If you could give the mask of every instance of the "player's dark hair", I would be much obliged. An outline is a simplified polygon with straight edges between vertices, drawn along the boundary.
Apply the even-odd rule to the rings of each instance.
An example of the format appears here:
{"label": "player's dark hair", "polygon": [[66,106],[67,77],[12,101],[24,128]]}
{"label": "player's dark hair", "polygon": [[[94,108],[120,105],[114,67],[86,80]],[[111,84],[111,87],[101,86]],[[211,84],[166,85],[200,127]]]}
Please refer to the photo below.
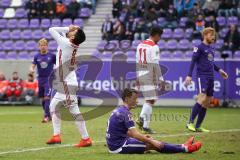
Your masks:
{"label": "player's dark hair", "polygon": [[122,99],[124,102],[127,97],[131,97],[133,93],[137,93],[136,94],[138,93],[136,90],[127,88],[125,89],[124,90],[122,94]]}
{"label": "player's dark hair", "polygon": [[86,38],[85,34],[83,30],[79,28],[76,33],[75,36],[74,40],[73,38],[73,43],[76,45],[78,45],[84,42]]}
{"label": "player's dark hair", "polygon": [[28,76],[32,78],[35,76],[31,73],[29,73]]}
{"label": "player's dark hair", "polygon": [[158,27],[152,27],[150,31],[150,36],[154,36],[157,35],[157,34],[161,36],[163,32],[162,28]]}

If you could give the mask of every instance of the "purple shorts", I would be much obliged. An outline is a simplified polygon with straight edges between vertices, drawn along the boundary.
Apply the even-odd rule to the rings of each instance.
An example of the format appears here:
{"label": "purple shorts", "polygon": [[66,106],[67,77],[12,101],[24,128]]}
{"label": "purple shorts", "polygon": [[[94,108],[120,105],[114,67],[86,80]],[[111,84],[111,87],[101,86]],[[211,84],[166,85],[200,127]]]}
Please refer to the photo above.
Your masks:
{"label": "purple shorts", "polygon": [[143,154],[146,148],[146,144],[143,142],[139,141],[136,139],[132,138],[128,138],[126,142],[122,147],[122,150],[118,153],[123,154]]}
{"label": "purple shorts", "polygon": [[51,87],[50,89],[49,85],[45,84],[43,85],[39,85],[39,91],[38,95],[40,98],[47,97],[51,97]]}
{"label": "purple shorts", "polygon": [[202,77],[198,77],[197,82],[198,93],[203,93],[210,97],[214,96],[213,95],[214,89],[214,78]]}

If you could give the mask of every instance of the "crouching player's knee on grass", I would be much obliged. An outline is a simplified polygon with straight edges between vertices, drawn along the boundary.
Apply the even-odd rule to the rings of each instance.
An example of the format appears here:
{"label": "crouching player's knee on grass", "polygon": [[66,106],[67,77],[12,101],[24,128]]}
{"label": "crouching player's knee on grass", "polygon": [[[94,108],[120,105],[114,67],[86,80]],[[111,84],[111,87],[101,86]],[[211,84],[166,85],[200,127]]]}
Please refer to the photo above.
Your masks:
{"label": "crouching player's knee on grass", "polygon": [[171,144],[159,141],[152,138],[151,136],[142,134],[135,128],[135,123],[132,117],[130,110],[136,108],[137,102],[138,94],[136,90],[130,89],[124,89],[122,96],[123,101],[123,105],[118,106],[112,113],[108,121],[108,125],[106,133],[106,139],[108,148],[110,153],[131,154],[141,154],[146,151],[153,150],[157,151],[161,153],[191,153],[197,151],[201,148],[201,142],[194,142],[194,137],[192,137],[182,144]]}
{"label": "crouching player's knee on grass", "polygon": [[[214,64],[214,48],[210,45],[213,44],[216,40],[216,33],[214,29],[210,27],[208,27],[204,29],[202,33],[203,37],[203,42],[199,45],[195,47],[194,46],[192,60],[189,71],[187,78],[186,76],[185,84],[187,85],[191,84],[192,78],[192,73],[195,65],[196,63],[196,75],[198,94],[198,98],[197,103],[193,106],[189,121],[187,125],[188,130],[193,131],[205,132],[209,132],[210,131],[200,126],[205,118],[207,108],[211,106],[210,103],[213,96],[214,88],[214,71],[215,71],[219,72],[221,76],[225,79],[229,78],[228,77],[227,73]],[[194,125],[194,121],[197,116],[197,121],[195,127]]]}

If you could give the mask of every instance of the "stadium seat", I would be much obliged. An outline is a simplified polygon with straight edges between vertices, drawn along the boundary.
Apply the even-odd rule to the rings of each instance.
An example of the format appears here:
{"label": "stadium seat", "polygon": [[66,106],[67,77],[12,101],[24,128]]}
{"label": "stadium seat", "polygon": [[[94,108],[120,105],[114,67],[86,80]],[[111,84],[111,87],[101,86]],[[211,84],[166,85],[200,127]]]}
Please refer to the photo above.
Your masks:
{"label": "stadium seat", "polygon": [[174,31],[172,37],[175,38],[180,39],[184,37],[184,30],[181,28],[178,28],[174,29]]}
{"label": "stadium seat", "polygon": [[41,22],[41,28],[49,28],[51,23],[50,20],[51,19],[42,19]]}
{"label": "stadium seat", "polygon": [[17,41],[16,41],[14,45],[14,49],[20,51],[27,49],[25,47],[25,42],[21,40]]}
{"label": "stadium seat", "polygon": [[35,55],[39,53],[39,51],[30,51],[29,54],[29,56],[33,58]]}
{"label": "stadium seat", "polygon": [[12,8],[7,8],[4,13],[3,18],[13,18],[15,15],[15,10]]}
{"label": "stadium seat", "polygon": [[119,49],[119,41],[117,40],[113,40],[109,41],[110,42],[106,45],[105,49],[108,51],[114,51],[115,49],[115,51]]}
{"label": "stadium seat", "polygon": [[172,55],[170,51],[162,51],[160,55],[160,58],[163,59],[168,59],[172,57]]}
{"label": "stadium seat", "polygon": [[83,28],[84,24],[83,20],[81,18],[77,18],[76,20],[75,18],[73,24],[79,26],[81,28]]}
{"label": "stadium seat", "polygon": [[168,39],[172,37],[172,29],[166,28],[167,29],[163,29],[163,33],[161,37],[165,39]]}
{"label": "stadium seat", "polygon": [[188,39],[192,37],[193,32],[193,28],[187,28],[185,31],[185,38],[189,38]]}
{"label": "stadium seat", "polygon": [[92,55],[97,55],[102,53],[98,52],[100,51],[96,49],[96,51],[95,49],[92,53]]}
{"label": "stadium seat", "polygon": [[22,18],[26,17],[27,13],[26,15],[26,10],[23,8],[17,8],[15,13],[15,17],[18,18]]}
{"label": "stadium seat", "polygon": [[165,24],[166,20],[164,17],[159,17],[157,21],[157,22],[159,26],[163,26]]}
{"label": "stadium seat", "polygon": [[39,40],[40,39],[43,37],[43,31],[39,29],[40,30],[36,30],[32,32],[32,38],[35,39]]}
{"label": "stadium seat", "polygon": [[160,50],[162,50],[166,49],[165,44],[166,44],[165,40],[162,40],[162,39],[157,43],[158,45]]}
{"label": "stadium seat", "polygon": [[21,37],[21,31],[18,29],[14,30],[10,33],[10,35],[11,39],[16,40],[20,39]]}
{"label": "stadium seat", "polygon": [[117,51],[113,53],[114,55],[123,54],[125,53],[122,51]]}
{"label": "stadium seat", "polygon": [[61,25],[61,20],[59,19],[52,19],[51,26],[54,27],[60,27]]}
{"label": "stadium seat", "polygon": [[225,50],[221,53],[227,55],[228,55],[229,58],[232,57],[232,51],[229,50]]}
{"label": "stadium seat", "polygon": [[36,41],[30,40],[31,41],[27,41],[25,45],[26,50],[30,51],[31,50],[38,50],[38,46]]}
{"label": "stadium seat", "polygon": [[5,19],[0,19],[0,29],[5,29],[6,28],[7,20]]}
{"label": "stadium seat", "polygon": [[106,59],[112,58],[112,54],[113,55],[111,51],[104,51],[102,54],[102,58],[108,58]]}
{"label": "stadium seat", "polygon": [[126,54],[128,58],[136,58],[136,51],[127,51]]}
{"label": "stadium seat", "polygon": [[11,29],[16,28],[16,24],[18,24],[18,20],[16,19],[9,19],[7,23],[7,28]]}
{"label": "stadium seat", "polygon": [[188,20],[188,18],[186,17],[181,17],[180,19],[179,26],[182,27],[186,27],[186,23]]}
{"label": "stadium seat", "polygon": [[39,21],[39,19],[31,19],[29,25],[30,28],[38,28],[40,24]]}
{"label": "stadium seat", "polygon": [[214,59],[221,59],[221,53],[220,52],[216,50],[214,55]]}
{"label": "stadium seat", "polygon": [[107,41],[103,40],[102,41],[101,40],[97,46],[97,49],[102,52],[105,50],[105,46],[109,43]]}
{"label": "stadium seat", "polygon": [[62,25],[63,26],[68,26],[72,24],[72,19],[68,18],[64,19],[63,18]]}
{"label": "stadium seat", "polygon": [[0,41],[0,51],[3,50],[2,45],[2,43],[4,42]]}
{"label": "stadium seat", "polygon": [[48,30],[45,30],[43,33],[43,38],[50,39],[52,39],[52,36],[50,34]]}
{"label": "stadium seat", "polygon": [[31,58],[29,53],[25,51],[21,51],[20,53],[19,51],[18,58],[18,59],[23,60],[27,60]]}
{"label": "stadium seat", "polygon": [[8,30],[2,30],[0,33],[0,35],[1,39],[6,40],[10,39],[10,33],[12,33]]}
{"label": "stadium seat", "polygon": [[215,48],[218,49],[222,49],[222,48],[224,44],[224,40],[222,39],[218,39],[215,44]]}
{"label": "stadium seat", "polygon": [[183,39],[179,41],[178,45],[178,49],[185,50],[186,50],[190,48],[191,48],[191,44],[188,39]]}
{"label": "stadium seat", "polygon": [[132,50],[136,50],[138,45],[141,43],[141,40],[133,40],[131,48]]}
{"label": "stadium seat", "polygon": [[201,45],[201,40],[199,39],[193,39],[192,42],[192,46],[195,47],[199,45],[200,43]]}
{"label": "stadium seat", "polygon": [[24,39],[31,39],[32,37],[32,30],[26,29],[27,30],[23,30],[21,34],[21,38]]}
{"label": "stadium seat", "polygon": [[225,17],[220,16],[216,18],[216,19],[218,23],[220,27],[221,25],[221,27],[226,25],[226,21]]}
{"label": "stadium seat", "polygon": [[1,9],[0,7],[0,18],[2,18],[4,14],[4,9]]}
{"label": "stadium seat", "polygon": [[6,59],[12,60],[16,60],[18,57],[17,53],[15,51],[12,51],[8,52],[8,53],[6,57]]}
{"label": "stadium seat", "polygon": [[186,51],[185,54],[185,58],[192,58],[193,52],[194,51],[189,50],[191,51]]}
{"label": "stadium seat", "polygon": [[4,51],[0,51],[0,58],[1,60],[6,59],[6,53]]}
{"label": "stadium seat", "polygon": [[123,50],[128,50],[129,49],[131,45],[131,41],[129,40],[123,40],[121,41],[120,42],[120,48]]}
{"label": "stadium seat", "polygon": [[87,18],[91,16],[91,10],[88,8],[82,8],[79,13],[79,17],[83,18]]}
{"label": "stadium seat", "polygon": [[27,19],[20,19],[18,22],[17,27],[20,28],[29,28],[29,24]]}
{"label": "stadium seat", "polygon": [[169,40],[166,44],[166,48],[170,50],[173,50],[177,48],[178,42],[174,39]]}
{"label": "stadium seat", "polygon": [[227,21],[228,25],[238,25],[238,17],[232,16],[233,17],[228,17]]}
{"label": "stadium seat", "polygon": [[56,51],[57,47],[57,42],[53,40],[54,41],[50,41],[49,44],[49,50],[54,51]]}
{"label": "stadium seat", "polygon": [[14,7],[20,7],[24,4],[22,4],[22,0],[12,0],[11,3],[11,5],[9,6]]}
{"label": "stadium seat", "polygon": [[227,28],[222,28],[219,32],[219,34],[220,38],[224,38],[229,30],[228,26]]}
{"label": "stadium seat", "polygon": [[183,59],[184,57],[184,52],[177,50],[173,52],[173,58]]}
{"label": "stadium seat", "polygon": [[11,2],[10,0],[1,0],[0,2],[1,2],[0,6],[6,8],[10,6]]}
{"label": "stadium seat", "polygon": [[235,50],[234,57],[235,58],[240,59],[240,50],[236,51]]}

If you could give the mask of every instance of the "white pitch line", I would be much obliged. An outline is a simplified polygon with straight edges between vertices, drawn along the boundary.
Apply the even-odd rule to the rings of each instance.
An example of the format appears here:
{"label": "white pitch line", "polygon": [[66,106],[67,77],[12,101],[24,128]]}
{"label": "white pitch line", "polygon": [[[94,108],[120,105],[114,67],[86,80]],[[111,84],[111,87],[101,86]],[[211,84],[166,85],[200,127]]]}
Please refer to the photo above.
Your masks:
{"label": "white pitch line", "polygon": [[1,115],[25,115],[34,114],[38,114],[41,112],[3,112],[1,113],[0,114]]}
{"label": "white pitch line", "polygon": [[[17,153],[21,153],[35,151],[48,150],[46,149],[62,148],[71,147],[74,145],[72,144],[65,144],[61,145],[57,145],[45,147],[34,148],[22,149],[18,150],[14,150],[2,152],[0,152],[0,155],[10,154]],[[161,138],[172,137],[184,136],[197,135],[205,134],[218,133],[235,132],[240,132],[240,129],[229,129],[225,130],[217,130],[206,133],[193,133],[195,132],[189,133],[185,133],[187,132],[183,133],[166,135],[159,134],[155,134],[153,137]],[[94,141],[95,145],[97,143],[105,143],[105,141]]]}

